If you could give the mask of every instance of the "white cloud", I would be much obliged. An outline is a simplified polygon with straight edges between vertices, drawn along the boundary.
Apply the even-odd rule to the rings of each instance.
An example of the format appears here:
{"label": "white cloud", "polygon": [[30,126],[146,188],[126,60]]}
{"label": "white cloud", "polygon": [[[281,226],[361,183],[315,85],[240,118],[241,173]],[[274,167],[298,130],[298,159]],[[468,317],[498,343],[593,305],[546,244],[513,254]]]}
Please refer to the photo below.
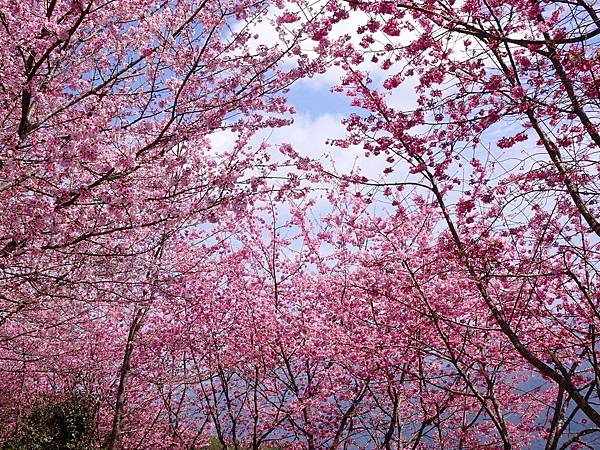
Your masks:
{"label": "white cloud", "polygon": [[221,153],[233,149],[236,139],[236,134],[228,129],[223,129],[212,132],[208,136],[208,138],[212,148],[216,153]]}
{"label": "white cloud", "polygon": [[384,168],[389,165],[381,158],[365,158],[363,149],[355,146],[345,149],[326,144],[328,140],[341,138],[346,135],[346,131],[341,122],[343,116],[326,113],[318,115],[298,114],[292,125],[282,128],[266,131],[255,139],[265,140],[276,149],[278,145],[285,143],[290,144],[299,155],[313,160],[320,161],[327,170],[334,171],[339,174],[346,174],[359,170],[362,175],[374,179],[380,178]]}

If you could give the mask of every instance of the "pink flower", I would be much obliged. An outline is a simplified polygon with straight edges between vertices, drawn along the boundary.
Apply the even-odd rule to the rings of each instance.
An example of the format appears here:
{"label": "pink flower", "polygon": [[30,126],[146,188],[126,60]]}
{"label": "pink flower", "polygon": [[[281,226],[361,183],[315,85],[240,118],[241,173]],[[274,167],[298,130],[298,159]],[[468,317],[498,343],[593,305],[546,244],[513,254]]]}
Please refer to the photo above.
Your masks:
{"label": "pink flower", "polygon": [[289,12],[285,12],[285,13],[277,18],[276,22],[279,24],[288,24],[292,23],[297,22],[300,18],[298,14]]}

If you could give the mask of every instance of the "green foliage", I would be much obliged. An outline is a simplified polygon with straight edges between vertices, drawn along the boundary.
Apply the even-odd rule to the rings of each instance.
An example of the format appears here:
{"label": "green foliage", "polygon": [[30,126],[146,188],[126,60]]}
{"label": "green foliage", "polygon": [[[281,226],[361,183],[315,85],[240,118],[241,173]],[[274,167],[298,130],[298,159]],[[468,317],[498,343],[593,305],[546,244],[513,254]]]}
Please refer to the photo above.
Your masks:
{"label": "green foliage", "polygon": [[37,401],[33,404],[23,422],[0,446],[1,450],[89,450],[94,449],[96,405],[94,401],[85,395],[76,393],[60,398],[44,398]]}

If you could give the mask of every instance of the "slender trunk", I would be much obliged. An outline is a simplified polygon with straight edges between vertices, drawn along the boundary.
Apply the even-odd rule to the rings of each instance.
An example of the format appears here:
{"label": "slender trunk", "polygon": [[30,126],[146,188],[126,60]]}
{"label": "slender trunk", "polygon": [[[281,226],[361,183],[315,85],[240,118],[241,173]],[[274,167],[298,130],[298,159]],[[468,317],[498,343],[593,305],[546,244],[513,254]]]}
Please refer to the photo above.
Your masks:
{"label": "slender trunk", "polygon": [[127,382],[131,367],[131,357],[134,347],[135,338],[140,327],[146,310],[142,308],[136,308],[133,319],[130,325],[124,354],[121,366],[119,383],[116,400],[111,433],[106,445],[107,450],[114,450],[118,442],[123,414],[125,399],[125,394]]}

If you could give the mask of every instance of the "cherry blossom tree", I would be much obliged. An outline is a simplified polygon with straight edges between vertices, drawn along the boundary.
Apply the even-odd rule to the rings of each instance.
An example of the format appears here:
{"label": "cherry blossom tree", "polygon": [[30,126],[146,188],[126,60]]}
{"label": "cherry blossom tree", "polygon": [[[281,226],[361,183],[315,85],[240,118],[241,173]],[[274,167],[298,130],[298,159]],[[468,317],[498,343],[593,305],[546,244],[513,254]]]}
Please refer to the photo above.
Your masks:
{"label": "cherry blossom tree", "polygon": [[[35,394],[91,385],[103,406],[98,415],[107,448],[120,446],[128,396],[136,396],[131,377],[135,345],[155,303],[166,302],[163,292],[178,268],[172,264],[173,252],[185,251],[179,240],[200,241],[211,238],[211,225],[224,210],[243,211],[247,201],[261,189],[261,177],[269,165],[263,147],[251,147],[249,140],[258,129],[286,124],[289,109],[280,93],[304,70],[296,64],[285,69],[282,64],[303,34],[280,29],[279,39],[268,46],[258,43],[253,28],[278,6],[270,2],[210,1],[114,1],[110,2],[58,0],[17,2],[9,0],[0,5],[1,72],[0,189],[3,207],[0,228],[0,356],[3,384],[0,408],[4,427],[16,424]],[[214,132],[226,130],[234,137],[234,144],[219,149],[210,138]]]}
{"label": "cherry blossom tree", "polygon": [[[389,267],[404,261],[398,270],[408,277],[426,309],[418,313],[428,316],[436,340],[446,348],[433,358],[445,361],[481,409],[477,421],[489,422],[490,430],[484,435],[506,449],[521,445],[524,427],[539,427],[547,449],[582,445],[600,426],[598,405],[597,320],[599,210],[598,205],[598,37],[600,31],[596,6],[586,2],[483,2],[394,2],[380,1],[334,2],[332,18],[360,14],[359,42],[336,47],[338,62],[346,74],[337,90],[346,92],[360,110],[345,120],[349,136],[333,143],[346,147],[361,145],[367,156],[386,159],[387,167],[379,177],[330,173],[343,189],[352,189],[368,204],[384,203],[409,213],[402,220],[415,221],[412,211],[426,209],[435,226],[423,227],[434,253],[417,263],[406,259],[403,249],[392,253],[381,264]],[[519,411],[519,393],[524,387],[545,391],[538,418]],[[408,107],[398,98],[413,89],[415,104]],[[376,76],[361,68],[368,62],[382,73]],[[372,234],[391,239],[380,226]],[[507,383],[511,376],[526,377],[520,382]],[[428,293],[439,282],[440,291]]]}
{"label": "cherry blossom tree", "polygon": [[[328,0],[320,2],[281,1],[151,0],[14,2],[0,1],[0,100],[3,106],[0,133],[0,193],[4,207],[0,227],[0,437],[20,436],[38,398],[85,398],[94,414],[96,446],[107,448],[201,448],[214,442],[223,448],[533,448],[594,448],[600,429],[600,374],[597,361],[599,217],[598,198],[598,43],[600,28],[597,8],[589,2]],[[342,71],[336,91],[351,98],[352,108],[344,122],[348,135],[330,144],[366,155],[367,165],[345,174],[284,144],[277,156],[254,139],[257,131],[290,123],[284,92],[298,78],[322,74],[326,70]],[[278,38],[266,43],[255,30],[266,22]],[[217,134],[232,133],[234,144],[219,146]],[[381,173],[374,174],[367,161],[385,160]],[[359,22],[349,35],[338,31]]]}

